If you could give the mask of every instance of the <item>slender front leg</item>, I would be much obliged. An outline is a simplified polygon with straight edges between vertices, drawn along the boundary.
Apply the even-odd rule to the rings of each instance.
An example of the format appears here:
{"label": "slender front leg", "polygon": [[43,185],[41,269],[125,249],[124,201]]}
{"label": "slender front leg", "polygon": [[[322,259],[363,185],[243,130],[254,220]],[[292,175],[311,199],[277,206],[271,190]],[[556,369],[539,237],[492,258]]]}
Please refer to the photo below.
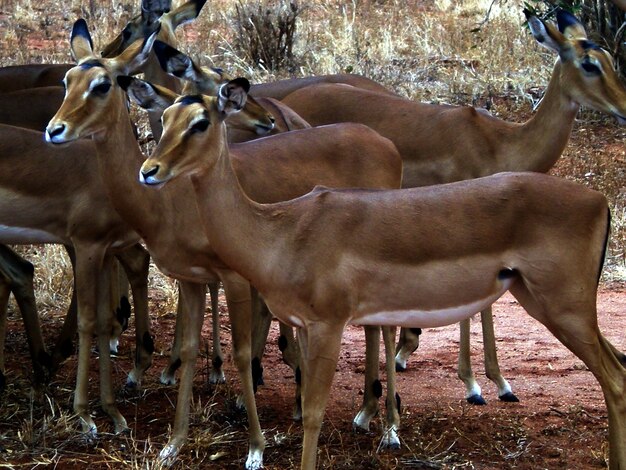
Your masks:
{"label": "slender front leg", "polygon": [[298,337],[300,345],[302,358],[303,386],[303,423],[304,433],[301,470],[315,470],[318,441],[325,410],[338,360],[341,343],[341,339],[344,326],[318,322],[298,329]]}
{"label": "slender front leg", "polygon": [[172,385],[176,384],[176,380],[175,373],[181,365],[180,351],[183,333],[183,317],[186,309],[185,300],[182,294],[180,282],[178,282],[178,298],[174,338],[173,343],[168,364],[165,369],[161,372],[160,379],[161,384]]}
{"label": "slender front leg", "polygon": [[135,366],[128,376],[126,386],[134,388],[140,385],[144,373],[152,363],[152,355],[154,351],[153,337],[150,333],[150,322],[148,302],[148,279],[150,256],[146,249],[139,244],[136,244],[120,253],[117,257],[123,267],[131,287],[133,298],[135,317],[135,333],[136,343]]}
{"label": "slender front leg", "polygon": [[258,385],[263,385],[263,375],[262,360],[271,324],[272,315],[259,294],[256,289],[252,288],[252,312],[251,335],[251,342],[252,370],[255,393]]}
{"label": "slender front leg", "polygon": [[109,254],[104,256],[98,278],[97,293],[98,302],[97,307],[97,326],[99,355],[100,390],[101,404],[102,408],[110,417],[113,421],[115,434],[129,430],[126,421],[117,408],[115,401],[115,395],[113,390],[110,351],[109,347],[111,336],[113,317],[113,312],[110,293],[111,292],[112,258]]}
{"label": "slender front leg", "polygon": [[180,382],[177,400],[175,420],[171,438],[159,455],[160,463],[164,465],[171,465],[178,455],[187,438],[189,427],[189,412],[193,389],[193,382],[204,314],[206,299],[206,285],[202,284],[180,281],[179,285],[180,301],[183,301],[184,307],[177,317],[177,326],[181,328],[181,341],[179,341],[181,370],[180,375]]}
{"label": "slender front leg", "polygon": [[122,333],[128,328],[131,312],[131,307],[128,298],[128,282],[117,261],[113,260],[111,264],[111,272],[110,277],[111,279],[109,293],[110,299],[109,303],[112,309],[112,318],[109,350],[111,354],[118,355],[119,339]]}
{"label": "slender front leg", "polygon": [[281,352],[283,361],[293,370],[296,384],[295,395],[295,401],[292,418],[295,421],[302,421],[302,402],[300,358],[300,351],[298,343],[294,336],[294,329],[279,320],[279,336],[278,345]]}
{"label": "slender front leg", "polygon": [[470,347],[470,318],[459,322],[460,332],[460,341],[458,365],[458,378],[464,382],[466,389],[465,399],[471,404],[478,405],[485,405],[486,403],[482,395],[481,389],[477,382],[471,366]]}
{"label": "slender front leg", "polygon": [[[81,423],[83,432],[90,437],[97,437],[97,426],[89,414],[88,397],[88,376],[92,337],[95,332],[97,318],[96,314],[97,284],[103,261],[104,253],[99,251],[90,249],[79,245],[75,245],[76,255],[76,275],[75,279],[78,308],[78,356],[76,386],[73,405],[74,411]],[[103,352],[108,352],[108,342]]]}
{"label": "slender front leg", "polygon": [[249,430],[249,451],[245,467],[252,470],[256,470],[262,467],[265,442],[260,425],[255,402],[251,362],[251,322],[252,318],[251,289],[249,283],[232,271],[221,275],[227,302],[232,331],[233,357],[239,373],[242,388],[243,398],[247,413]]}
{"label": "slender front leg", "polygon": [[481,312],[481,323],[483,335],[483,340],[484,356],[486,376],[497,385],[499,400],[507,402],[519,402],[519,399],[513,393],[509,383],[502,375],[499,367],[495,339],[493,320],[492,308],[491,306]]}
{"label": "slender front leg", "polygon": [[11,290],[9,284],[9,279],[6,278],[0,270],[0,395],[6,387],[5,364],[4,351],[6,336],[7,314],[8,302]]}
{"label": "slender front leg", "polygon": [[221,347],[220,334],[219,309],[219,305],[218,301],[219,297],[219,282],[214,282],[212,283],[208,283],[208,287],[210,295],[211,307],[212,331],[212,368],[209,377],[209,383],[214,384],[225,383],[225,375],[223,369],[223,365],[224,359]]}
{"label": "slender front leg", "polygon": [[379,366],[380,342],[380,327],[376,326],[364,326],[366,344],[364,386],[363,402],[361,408],[353,420],[353,428],[356,430],[360,429],[365,431],[369,431],[370,422],[379,413],[379,399],[382,395],[382,385],[379,379],[379,375],[378,370]]}
{"label": "slender front leg", "polygon": [[[18,305],[23,320],[33,366],[34,384],[38,388],[47,381],[51,364],[51,359],[45,348],[38,315],[33,284],[34,266],[5,245],[0,245],[0,278],[3,284],[0,296],[0,310],[2,317],[0,321],[2,325],[0,344],[0,356],[4,352],[4,329],[6,325],[7,304],[10,290],[12,291]],[[0,372],[4,372],[4,359],[0,363]]]}
{"label": "slender front leg", "polygon": [[74,248],[68,245],[64,245],[71,262],[74,278],[71,301],[63,325],[61,332],[58,337],[55,346],[52,351],[52,355],[51,375],[55,374],[60,364],[75,351],[73,343],[76,335],[78,324],[77,281],[76,255]]}

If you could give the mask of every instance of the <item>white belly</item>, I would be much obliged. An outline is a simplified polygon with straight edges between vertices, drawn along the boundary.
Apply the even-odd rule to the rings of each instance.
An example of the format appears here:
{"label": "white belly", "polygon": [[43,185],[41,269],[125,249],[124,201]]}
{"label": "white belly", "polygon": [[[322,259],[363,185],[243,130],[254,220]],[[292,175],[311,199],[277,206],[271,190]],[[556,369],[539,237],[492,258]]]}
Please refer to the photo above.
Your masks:
{"label": "white belly", "polygon": [[414,328],[428,328],[444,326],[457,323],[475,314],[488,307],[506,292],[513,282],[513,279],[507,279],[501,283],[501,289],[492,295],[483,299],[479,299],[474,302],[462,305],[434,310],[423,310],[413,309],[389,311],[379,311],[362,315],[357,318],[353,319],[350,323],[358,325],[371,325],[396,326]]}

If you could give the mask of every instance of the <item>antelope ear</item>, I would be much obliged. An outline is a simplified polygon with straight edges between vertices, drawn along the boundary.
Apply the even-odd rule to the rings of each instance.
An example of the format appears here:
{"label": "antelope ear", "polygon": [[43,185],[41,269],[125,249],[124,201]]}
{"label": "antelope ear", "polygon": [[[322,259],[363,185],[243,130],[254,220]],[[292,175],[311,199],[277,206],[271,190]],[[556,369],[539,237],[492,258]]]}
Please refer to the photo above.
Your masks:
{"label": "antelope ear", "polygon": [[141,5],[141,16],[144,23],[149,26],[159,21],[160,17],[165,13],[169,12],[172,4],[171,0],[142,0]]}
{"label": "antelope ear", "polygon": [[74,23],[70,38],[70,44],[72,55],[75,61],[79,62],[87,58],[94,57],[93,48],[93,43],[85,20],[81,18]]}
{"label": "antelope ear", "polygon": [[148,111],[161,112],[174,103],[179,95],[166,88],[155,85],[149,82],[125,75],[121,75],[117,77],[117,81],[121,88],[125,90],[130,98],[138,105],[142,108]]}
{"label": "antelope ear", "polygon": [[183,24],[191,21],[197,18],[207,0],[191,0],[172,11],[169,15],[171,19],[172,30]]}
{"label": "antelope ear", "polygon": [[164,42],[157,39],[154,43],[154,51],[157,58],[162,69],[168,73],[178,78],[183,78],[193,80],[194,78],[194,65],[192,60],[190,57]]}
{"label": "antelope ear", "polygon": [[582,23],[572,14],[560,8],[557,12],[557,22],[559,30],[564,34],[566,38],[573,39],[587,39],[587,34]]}
{"label": "antelope ear", "polygon": [[151,34],[146,38],[134,42],[119,55],[111,60],[114,68],[117,71],[119,75],[132,75],[140,72],[142,67],[148,59],[153,46],[154,41],[160,30],[160,26]]}
{"label": "antelope ear", "polygon": [[231,114],[239,111],[244,107],[250,87],[248,80],[244,78],[237,78],[226,83],[220,87],[217,98],[217,106],[218,110],[227,116]]}
{"label": "antelope ear", "polygon": [[544,23],[543,21],[529,11],[525,9],[524,13],[526,16],[529,28],[534,37],[539,44],[545,47],[560,53],[567,39],[551,24]]}

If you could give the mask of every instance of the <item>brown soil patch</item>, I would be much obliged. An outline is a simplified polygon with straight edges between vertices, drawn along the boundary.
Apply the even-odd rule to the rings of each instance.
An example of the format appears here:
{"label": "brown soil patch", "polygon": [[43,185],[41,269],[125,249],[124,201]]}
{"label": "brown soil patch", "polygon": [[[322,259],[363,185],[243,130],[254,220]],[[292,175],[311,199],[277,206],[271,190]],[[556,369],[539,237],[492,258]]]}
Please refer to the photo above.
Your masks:
{"label": "brown soil patch", "polygon": [[[494,311],[500,365],[521,403],[502,403],[497,400],[495,387],[484,378],[482,362],[482,338],[478,316],[472,323],[472,350],[474,366],[488,404],[479,408],[464,401],[464,388],[456,378],[458,329],[456,325],[424,331],[419,351],[412,356],[407,373],[398,374],[398,390],[402,397],[402,449],[394,451],[379,450],[380,422],[368,433],[353,433],[351,422],[362,401],[364,340],[361,328],[349,327],[346,334],[320,441],[319,460],[322,468],[435,468],[526,469],[601,468],[607,465],[607,414],[599,386],[584,365],[534,320],[508,294],[496,303]],[[111,436],[110,423],[97,407],[97,358],[93,358],[93,378],[90,391],[101,437],[96,443],[85,443],[75,430],[57,431],[66,424],[54,422],[70,411],[76,359],[70,358],[42,397],[31,401],[27,355],[21,321],[11,317],[7,342],[9,387],[3,399],[0,463],[33,466],[38,462],[64,468],[117,468],[121,465],[146,468],[167,440],[168,426],[172,425],[177,388],[158,385],[158,374],[167,361],[167,350],[172,340],[174,314],[162,314],[153,324],[158,347],[154,366],[149,370],[142,391],[131,395],[120,394],[121,407],[132,429],[132,436]],[[198,361],[190,441],[174,468],[242,468],[247,452],[246,416],[234,407],[238,381],[229,356],[227,367],[228,384],[212,387],[207,386],[208,362],[206,354]],[[277,324],[273,326],[264,364],[266,385],[257,392],[259,414],[268,444],[265,453],[265,468],[282,469],[297,466],[301,448],[302,426],[290,420],[293,400],[293,374],[282,362],[277,346]],[[623,326],[626,321],[626,292],[623,283],[602,288],[599,297],[599,321],[602,331],[620,350],[626,350]],[[115,382],[121,389],[132,360],[132,331],[124,334],[120,355],[115,361]],[[229,326],[222,311],[222,344],[230,357]],[[58,327],[60,318],[43,325],[49,338]],[[210,338],[210,322],[206,322],[202,338]]]}

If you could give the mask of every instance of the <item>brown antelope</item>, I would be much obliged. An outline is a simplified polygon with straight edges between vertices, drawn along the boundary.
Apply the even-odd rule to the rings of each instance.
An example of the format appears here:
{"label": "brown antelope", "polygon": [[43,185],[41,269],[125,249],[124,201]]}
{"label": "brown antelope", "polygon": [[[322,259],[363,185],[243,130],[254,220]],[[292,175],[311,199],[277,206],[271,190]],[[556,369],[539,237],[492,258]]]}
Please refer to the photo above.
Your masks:
{"label": "brown antelope", "polygon": [[0,89],[4,93],[31,88],[54,86],[61,86],[63,77],[72,64],[29,64],[25,65],[19,65],[0,67]]}
{"label": "brown antelope", "polygon": [[[316,84],[325,83],[346,84],[357,88],[396,96],[397,95],[382,85],[366,77],[355,74],[333,74],[286,79],[273,82],[252,85],[250,95],[256,97],[266,97],[281,100],[296,90]],[[210,94],[215,94],[221,84],[228,82],[232,77],[220,68],[198,68],[189,57],[172,48],[168,48],[166,43],[155,42],[155,51],[163,69],[176,77],[185,78],[194,82],[196,89],[203,90]]]}
{"label": "brown antelope", "polygon": [[[246,468],[261,467],[264,441],[256,413],[250,362],[250,337],[251,295],[249,282],[231,270],[214,254],[211,244],[198,228],[200,223],[188,179],[182,178],[157,192],[138,184],[136,179],[143,157],[133,136],[126,104],[126,95],[116,80],[127,86],[131,80],[125,76],[147,58],[151,44],[150,39],[141,46],[134,44],[118,57],[99,60],[93,53],[90,36],[85,21],[75,22],[71,37],[71,49],[79,65],[69,70],[65,78],[66,94],[63,104],[47,128],[46,138],[50,143],[60,144],[89,137],[95,142],[103,178],[113,205],[143,238],[154,260],[163,272],[179,280],[186,308],[180,317],[183,343],[180,347],[181,375],[173,434],[160,455],[161,462],[169,462],[175,458],[186,439],[194,369],[205,302],[205,283],[219,280],[223,282],[232,326],[234,359],[240,374],[245,404],[249,422],[250,444]],[[251,196],[261,200],[284,200],[303,194],[318,183],[339,186],[399,187],[401,176],[401,162],[397,151],[389,141],[361,125],[345,125],[297,131],[249,143],[254,150],[247,159],[241,151],[241,175],[251,186],[245,188]]]}
{"label": "brown antelope", "polygon": [[[84,431],[95,434],[96,428],[88,410],[87,388],[90,349],[93,333],[97,332],[101,378],[101,398],[103,407],[114,419],[116,432],[125,429],[126,423],[114,406],[114,398],[108,370],[110,366],[109,339],[112,333],[112,321],[109,283],[110,269],[105,269],[114,253],[127,262],[126,268],[133,292],[136,316],[137,354],[135,367],[128,377],[137,382],[151,362],[152,342],[149,333],[147,295],[147,280],[148,260],[142,249],[132,250],[140,238],[120,218],[109,203],[95,164],[83,158],[96,152],[93,143],[86,141],[74,143],[63,148],[53,148],[45,143],[40,132],[0,124],[0,194],[0,243],[22,244],[59,243],[73,247],[75,254],[75,285],[78,309],[79,353],[74,408],[82,422]],[[71,329],[71,319],[64,327]]]}
{"label": "brown antelope", "polygon": [[[317,440],[338,357],[343,329],[347,324],[434,327],[457,322],[478,312],[509,290],[532,317],[541,322],[592,371],[602,388],[609,415],[610,469],[626,469],[626,357],[602,336],[597,325],[596,294],[610,226],[608,205],[604,195],[569,181],[537,173],[506,173],[443,185],[391,191],[317,189],[295,200],[267,205],[255,203],[244,194],[233,170],[225,134],[224,117],[241,107],[246,97],[247,80],[231,83],[218,97],[192,101],[180,100],[163,113],[164,133],[152,156],[141,167],[142,181],[162,189],[182,178],[191,178],[204,231],[221,259],[251,282],[263,296],[273,314],[298,328],[303,360],[303,400],[304,436],[301,468],[315,469]],[[384,296],[376,286],[388,286]]]}
{"label": "brown antelope", "polygon": [[[381,388],[378,373],[380,333],[377,328],[366,327],[366,361],[363,403],[353,422],[355,428],[368,430],[372,419],[378,414],[378,399]],[[189,88],[202,93],[214,94],[217,85],[213,79],[215,72],[211,69],[203,67],[195,63],[192,58],[166,44],[156,40],[154,50],[163,68],[182,77],[191,84]],[[310,127],[303,119],[283,104],[272,98],[248,97],[243,109],[248,110],[251,99],[255,106],[260,105],[264,108],[270,110],[275,117],[274,129],[267,134],[271,135],[302,127]],[[260,368],[258,373],[262,382],[262,370],[260,366],[270,325],[271,314],[260,299],[253,319],[252,355],[254,367]],[[294,371],[296,377],[300,376],[298,350],[291,328],[280,322],[279,347],[283,355],[283,359]],[[146,94],[142,99],[160,113],[168,106],[172,104],[175,97],[163,90],[153,87],[152,93]],[[248,140],[256,136],[250,131],[233,131],[232,127],[240,113],[233,113],[228,120],[228,139],[229,143],[243,137]],[[299,384],[296,390],[296,405],[294,411],[294,419],[301,420],[301,405]],[[390,447],[399,447],[399,439],[391,433],[386,435],[383,445]],[[390,403],[395,400],[393,388],[388,387],[386,403]],[[386,327],[383,331],[385,339],[392,333]],[[231,148],[236,154],[239,148],[234,144]],[[140,97],[134,99],[142,106]],[[243,123],[248,124],[246,115]]]}
{"label": "brown antelope", "polygon": [[5,93],[0,93],[0,123],[35,130],[44,131],[47,123],[62,101],[64,94],[63,86],[50,86],[44,87],[32,88]]}
{"label": "brown antelope", "polygon": [[[530,15],[528,19],[531,31],[538,43],[558,53],[551,80],[536,114],[524,124],[503,121],[470,107],[458,107],[426,104],[340,85],[320,85],[299,89],[282,101],[314,126],[336,122],[362,122],[394,141],[403,158],[403,187],[407,188],[474,178],[502,171],[532,171],[547,172],[559,158],[568,141],[576,114],[582,105],[614,115],[621,123],[626,116],[626,92],[615,71],[613,62],[608,53],[587,40],[583,27],[572,15],[561,11],[558,15],[561,32],[554,26]],[[498,367],[490,306],[481,313],[485,351],[485,367],[487,376],[497,384],[499,397],[506,400],[516,400],[507,381],[503,378]],[[469,353],[469,320],[461,324],[461,344],[458,373],[466,386],[466,397],[470,402],[485,403],[471,368]],[[398,370],[405,369],[407,356],[417,347],[417,342],[401,347],[396,358]]]}
{"label": "brown antelope", "polygon": [[[71,67],[64,64],[29,65],[0,68],[0,123],[43,131],[50,119],[58,109],[63,99],[64,87],[50,85],[61,85],[66,71]],[[170,12],[171,2],[166,1],[142,0],[142,14],[130,22],[116,40],[109,44],[105,49],[117,54],[133,41],[123,41],[138,30],[142,36],[150,29],[154,30],[162,26],[161,34],[164,40],[175,41],[174,31],[179,25],[194,18],[203,6],[204,0],[193,0]],[[146,317],[138,319],[136,367],[129,375],[127,385],[134,386],[140,383],[143,372],[151,362],[149,356],[152,351],[151,340],[147,327],[149,321],[147,317],[147,299],[142,302],[140,293],[146,291],[147,279],[141,282],[136,278],[139,272],[147,274],[147,252],[138,244],[132,249],[118,256],[126,270],[130,272],[138,289],[137,296],[142,305],[138,307],[137,314]],[[10,278],[14,274],[19,274],[25,265],[16,254],[9,256],[9,247],[3,247],[0,256],[4,265],[3,276],[8,286],[13,286],[15,294],[20,296],[27,336],[30,342],[38,346],[41,333],[37,327],[36,310],[25,308],[30,305],[25,299],[25,277]],[[76,291],[74,290],[69,310],[51,359],[46,361],[51,374],[58,366],[72,351],[71,345],[77,326]],[[114,325],[109,350],[117,352],[117,339],[129,314],[127,296],[118,295],[118,285],[113,283],[112,297],[119,297],[122,301],[117,311],[121,316]],[[172,84],[171,78],[161,70],[159,64],[154,65],[145,72],[152,80]],[[34,358],[35,378],[41,377],[41,364]],[[27,199],[22,199],[22,205],[27,204]],[[154,134],[160,133],[160,125]],[[160,22],[163,12],[167,13]],[[75,260],[71,252],[70,259]],[[66,246],[70,251],[72,246]]]}

